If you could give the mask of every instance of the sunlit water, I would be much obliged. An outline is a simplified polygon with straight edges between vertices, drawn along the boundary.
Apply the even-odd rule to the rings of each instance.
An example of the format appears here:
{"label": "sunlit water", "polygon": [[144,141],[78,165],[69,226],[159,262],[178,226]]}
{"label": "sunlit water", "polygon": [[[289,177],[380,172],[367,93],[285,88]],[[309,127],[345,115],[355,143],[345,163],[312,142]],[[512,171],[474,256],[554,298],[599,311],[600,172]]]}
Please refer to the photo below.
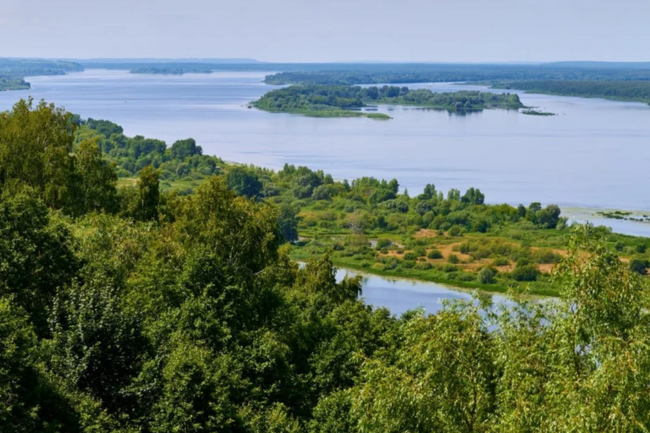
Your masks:
{"label": "sunlit water", "polygon": [[[456,290],[446,286],[434,283],[403,279],[396,279],[386,278],[370,274],[365,274],[340,268],[337,273],[337,280],[341,281],[346,276],[352,277],[362,275],[362,297],[366,303],[375,307],[386,307],[395,315],[399,316],[405,312],[417,308],[423,308],[427,314],[434,314],[440,311],[444,306],[443,301],[463,300],[467,301],[473,299],[470,291]],[[494,304],[509,302],[503,295],[491,295]]]}
{"label": "sunlit water", "polygon": [[[270,113],[247,108],[247,104],[275,87],[262,84],[263,73],[236,73],[192,74],[181,76],[136,75],[123,71],[90,71],[62,76],[29,78],[33,89],[26,91],[0,92],[0,109],[9,109],[19,98],[28,96],[53,102],[85,117],[109,119],[123,126],[127,135],[142,135],[171,142],[188,137],[195,137],[206,153],[217,155],[226,160],[279,168],[286,162],[321,169],[340,179],[367,176],[398,179],[412,194],[420,192],[426,183],[434,183],[438,189],[478,187],[485,193],[488,202],[527,203],[534,201],[577,207],[650,210],[650,195],[647,190],[650,172],[647,168],[650,157],[650,107],[646,104],[519,93],[524,104],[557,113],[554,117],[527,116],[514,111],[487,110],[462,116],[442,111],[380,106],[378,111],[387,113],[394,119],[386,121],[357,118],[335,119],[310,118],[296,115]],[[650,225],[604,221],[610,225],[618,225],[617,230],[650,235]],[[445,84],[408,85],[446,91],[480,87]]]}

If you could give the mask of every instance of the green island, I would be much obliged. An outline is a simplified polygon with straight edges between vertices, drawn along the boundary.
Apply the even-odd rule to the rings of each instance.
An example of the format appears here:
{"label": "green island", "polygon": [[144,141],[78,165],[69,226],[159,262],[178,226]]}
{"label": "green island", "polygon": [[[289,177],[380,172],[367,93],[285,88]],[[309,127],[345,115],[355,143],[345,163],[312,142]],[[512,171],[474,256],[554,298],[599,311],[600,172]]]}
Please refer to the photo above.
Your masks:
{"label": "green island", "polygon": [[355,111],[373,104],[410,105],[452,111],[470,111],[494,108],[513,109],[525,108],[517,95],[508,93],[498,94],[488,92],[466,91],[436,93],[426,89],[411,90],[406,87],[389,86],[377,87],[368,87],[332,85],[311,85],[307,86],[296,85],[267,92],[259,101],[252,102],[252,106],[266,111],[301,114],[318,117],[353,117],[390,118],[382,113],[370,113]]}
{"label": "green island", "polygon": [[613,210],[615,211],[599,211],[595,214],[611,219],[626,220],[640,222],[650,222],[650,215],[644,214],[642,215],[627,211]]}
{"label": "green island", "polygon": [[[431,184],[413,198],[397,182],[366,178],[338,182],[324,172],[286,165],[281,171],[228,163],[204,154],[191,138],[168,146],[157,140],[125,136],[120,127],[108,121],[84,120],[46,102],[19,101],[10,112],[0,114],[0,430],[10,432],[64,432],[375,433],[396,432],[645,431],[650,424],[650,351],[650,296],[647,239],[614,234],[604,227],[567,225],[557,206],[534,203],[528,206],[488,205],[479,189],[441,193]],[[336,263],[380,273],[434,279],[445,273],[447,282],[492,290],[509,290],[510,302],[494,304],[478,291],[472,301],[446,302],[435,315],[416,308],[399,316],[364,303],[361,277],[336,280]],[[541,303],[524,296],[531,292],[560,296]],[[178,192],[187,182],[193,187],[183,195]],[[307,259],[303,267],[294,258]]]}
{"label": "green island", "polygon": [[531,108],[529,108],[522,110],[521,113],[526,115],[541,116],[555,116],[556,114],[557,113],[539,111]]}

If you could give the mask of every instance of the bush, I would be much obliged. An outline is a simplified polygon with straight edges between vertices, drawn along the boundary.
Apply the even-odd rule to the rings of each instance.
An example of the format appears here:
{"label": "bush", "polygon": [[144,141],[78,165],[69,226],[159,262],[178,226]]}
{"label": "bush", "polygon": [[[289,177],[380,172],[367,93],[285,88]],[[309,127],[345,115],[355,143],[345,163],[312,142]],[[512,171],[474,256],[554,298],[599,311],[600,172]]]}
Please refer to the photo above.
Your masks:
{"label": "bush", "polygon": [[412,268],[416,265],[415,261],[407,259],[405,259],[402,263],[402,267],[408,269]]}
{"label": "bush", "polygon": [[495,279],[496,271],[489,267],[483,267],[479,272],[477,277],[479,282],[482,284],[491,284],[495,282]]}
{"label": "bush", "polygon": [[536,281],[540,273],[540,272],[534,265],[528,264],[521,266],[518,264],[511,274],[513,278],[517,281],[523,282],[526,281],[530,282],[532,281]]}
{"label": "bush", "polygon": [[377,242],[376,248],[378,249],[387,248],[391,247],[392,243],[393,242],[389,239],[378,239]]}
{"label": "bush", "polygon": [[442,259],[443,257],[442,253],[437,249],[432,249],[432,250],[428,252],[427,257],[430,259]]}
{"label": "bush", "polygon": [[463,242],[459,247],[459,251],[463,254],[469,254],[471,251],[471,244],[468,242]]}
{"label": "bush", "polygon": [[493,259],[492,264],[494,266],[506,266],[510,264],[510,262],[507,258],[500,256]]}
{"label": "bush", "polygon": [[464,231],[463,227],[462,227],[458,225],[454,225],[449,228],[449,235],[455,237],[462,236],[462,235]]}
{"label": "bush", "polygon": [[454,272],[458,269],[457,268],[455,265],[451,264],[445,264],[442,269],[443,271],[447,273]]}
{"label": "bush", "polygon": [[625,245],[624,243],[619,241],[620,242],[616,242],[615,247],[616,251],[618,251],[620,252],[625,250]]}
{"label": "bush", "polygon": [[418,257],[418,256],[416,253],[412,252],[408,252],[404,254],[404,260],[411,260],[415,261]]}
{"label": "bush", "polygon": [[424,247],[417,247],[414,249],[415,255],[416,253],[418,257],[422,257],[426,256],[426,251]]}
{"label": "bush", "polygon": [[635,249],[636,253],[640,254],[644,254],[645,253],[647,248],[645,244],[639,244],[635,246]]}
{"label": "bush", "polygon": [[420,270],[428,270],[432,268],[432,266],[430,263],[426,262],[420,262],[416,264],[414,268]]}
{"label": "bush", "polygon": [[650,265],[650,263],[647,259],[639,258],[634,258],[630,261],[629,265],[629,269],[633,272],[637,273],[641,275],[646,275],[647,273],[647,269]]}
{"label": "bush", "polygon": [[454,264],[456,264],[460,262],[460,261],[457,255],[453,254],[450,254],[448,257],[448,262]]}

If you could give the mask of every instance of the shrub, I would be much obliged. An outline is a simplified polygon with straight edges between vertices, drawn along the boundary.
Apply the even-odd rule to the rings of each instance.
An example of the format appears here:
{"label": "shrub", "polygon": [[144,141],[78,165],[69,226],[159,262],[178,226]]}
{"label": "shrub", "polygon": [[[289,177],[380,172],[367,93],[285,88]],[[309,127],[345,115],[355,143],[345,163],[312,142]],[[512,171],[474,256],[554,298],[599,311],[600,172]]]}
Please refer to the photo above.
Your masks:
{"label": "shrub", "polygon": [[416,264],[414,268],[420,270],[428,270],[432,268],[432,266],[430,263],[424,262],[420,262]]}
{"label": "shrub", "polygon": [[635,246],[635,249],[636,253],[640,254],[644,254],[645,253],[647,248],[645,244],[639,244]]}
{"label": "shrub", "polygon": [[495,279],[496,271],[489,267],[483,267],[479,272],[477,277],[479,282],[482,284],[491,284],[495,282]]}
{"label": "shrub", "polygon": [[402,262],[402,267],[408,269],[412,268],[416,265],[415,261],[406,259]]}
{"label": "shrub", "polygon": [[495,266],[506,266],[510,264],[510,262],[507,258],[500,256],[499,257],[495,257],[492,262],[492,265]]}
{"label": "shrub", "polygon": [[392,245],[392,241],[389,239],[378,239],[376,248],[380,249],[384,248],[388,248]]}
{"label": "shrub", "polygon": [[462,235],[464,231],[463,227],[462,227],[458,225],[454,225],[449,228],[449,235],[455,237],[462,236]]}
{"label": "shrub", "polygon": [[641,258],[634,258],[630,261],[629,265],[629,269],[633,272],[637,273],[641,275],[646,275],[647,273],[647,269],[650,265],[650,263],[648,260]]}
{"label": "shrub", "polygon": [[474,274],[465,272],[460,272],[456,274],[454,279],[458,281],[464,281],[466,282],[475,281],[476,278]]}
{"label": "shrub", "polygon": [[522,265],[521,266],[518,264],[511,274],[514,280],[522,282],[525,281],[531,282],[529,281],[536,281],[540,273],[540,272],[535,266],[530,264]]}
{"label": "shrub", "polygon": [[453,254],[450,254],[448,257],[448,262],[454,264],[456,264],[460,262],[460,261],[457,255]]}
{"label": "shrub", "polygon": [[457,268],[455,265],[451,264],[445,264],[442,269],[445,273],[454,272],[458,269]]}
{"label": "shrub", "polygon": [[471,244],[468,242],[463,242],[459,247],[459,251],[463,254],[468,254],[472,251]]}
{"label": "shrub", "polygon": [[426,251],[424,247],[417,247],[414,249],[415,255],[416,253],[418,257],[422,257],[426,256]]}
{"label": "shrub", "polygon": [[442,259],[443,257],[442,253],[437,249],[432,249],[432,250],[428,252],[427,257],[430,259]]}
{"label": "shrub", "polygon": [[404,260],[411,260],[415,261],[416,260],[418,256],[416,253],[412,252],[408,252],[404,254]]}
{"label": "shrub", "polygon": [[616,242],[615,247],[616,251],[620,251],[618,252],[624,251],[625,247],[625,245],[624,243],[619,241],[620,242]]}

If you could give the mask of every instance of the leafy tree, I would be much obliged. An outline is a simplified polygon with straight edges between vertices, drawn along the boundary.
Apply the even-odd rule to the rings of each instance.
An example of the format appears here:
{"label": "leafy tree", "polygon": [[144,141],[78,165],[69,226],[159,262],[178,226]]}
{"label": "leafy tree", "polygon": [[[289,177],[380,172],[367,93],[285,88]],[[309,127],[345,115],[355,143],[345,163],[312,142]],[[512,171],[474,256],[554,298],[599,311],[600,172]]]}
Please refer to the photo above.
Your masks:
{"label": "leafy tree", "polygon": [[201,146],[197,146],[195,140],[191,138],[183,140],[179,140],[173,143],[170,149],[170,152],[173,159],[184,160],[188,157],[196,155],[202,155],[202,150]]}
{"label": "leafy tree", "polygon": [[256,175],[246,168],[240,166],[236,166],[228,169],[227,179],[228,187],[233,191],[239,195],[242,195],[250,198],[251,197],[259,196],[262,189],[262,184]]}
{"label": "leafy tree", "polygon": [[280,235],[285,241],[293,243],[298,240],[298,222],[297,211],[289,205],[284,204],[279,207],[278,223]]}
{"label": "leafy tree", "polygon": [[478,189],[472,188],[468,189],[461,199],[462,202],[464,203],[476,205],[480,205],[484,204],[485,197],[483,193]]}
{"label": "leafy tree", "polygon": [[0,203],[0,297],[11,297],[15,303],[26,311],[40,336],[45,335],[47,331],[47,318],[54,298],[58,290],[65,285],[70,283],[77,271],[79,264],[73,252],[71,234],[62,224],[51,220],[48,210],[42,201],[25,192],[10,198],[4,196]]}
{"label": "leafy tree", "polygon": [[135,214],[137,220],[145,221],[156,220],[158,217],[160,200],[159,171],[155,170],[152,166],[147,166],[141,170],[139,180],[137,186],[137,206]]}
{"label": "leafy tree", "polygon": [[561,209],[556,205],[549,205],[542,209],[536,212],[536,223],[545,228],[556,228],[558,224],[560,217]]}
{"label": "leafy tree", "polygon": [[73,144],[75,127],[70,113],[43,102],[34,107],[33,99],[19,101],[15,104],[12,111],[0,113],[0,187],[9,188],[27,186],[33,188],[48,205],[57,208],[62,208],[68,197],[69,178],[73,168],[71,153]]}
{"label": "leafy tree", "polygon": [[86,140],[79,143],[75,156],[74,163],[75,167],[73,176],[71,176],[72,183],[69,191],[74,191],[70,206],[79,215],[94,211],[105,211],[110,212],[115,210],[117,206],[117,191],[116,187],[117,177],[113,164],[107,163],[103,158],[96,141]]}

